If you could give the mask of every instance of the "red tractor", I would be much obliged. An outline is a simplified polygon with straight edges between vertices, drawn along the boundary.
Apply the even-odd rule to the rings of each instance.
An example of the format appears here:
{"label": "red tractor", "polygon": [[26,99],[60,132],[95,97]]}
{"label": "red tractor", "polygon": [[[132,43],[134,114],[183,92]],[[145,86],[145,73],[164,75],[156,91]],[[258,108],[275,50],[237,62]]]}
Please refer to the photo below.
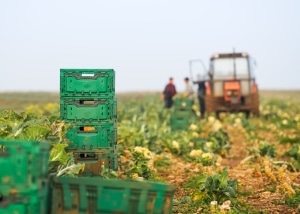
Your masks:
{"label": "red tractor", "polygon": [[205,105],[207,114],[214,113],[219,117],[219,113],[224,112],[245,112],[247,117],[251,114],[255,116],[259,116],[259,100],[258,87],[256,83],[253,71],[254,61],[247,53],[236,53],[220,53],[212,55],[210,59],[210,67],[208,73],[208,77],[206,80],[206,88]]}

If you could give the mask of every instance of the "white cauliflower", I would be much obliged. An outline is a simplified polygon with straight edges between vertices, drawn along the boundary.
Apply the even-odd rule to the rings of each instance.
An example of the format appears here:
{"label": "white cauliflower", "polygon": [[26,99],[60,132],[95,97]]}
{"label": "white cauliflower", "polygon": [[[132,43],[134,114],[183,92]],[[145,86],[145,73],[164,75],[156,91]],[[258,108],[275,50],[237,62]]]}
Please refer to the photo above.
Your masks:
{"label": "white cauliflower", "polygon": [[197,149],[199,150],[192,150],[189,155],[190,155],[190,157],[194,158],[201,157],[201,156],[203,152],[201,149]]}
{"label": "white cauliflower", "polygon": [[180,147],[178,142],[174,140],[172,142],[172,147],[176,149],[180,149],[178,148]]}

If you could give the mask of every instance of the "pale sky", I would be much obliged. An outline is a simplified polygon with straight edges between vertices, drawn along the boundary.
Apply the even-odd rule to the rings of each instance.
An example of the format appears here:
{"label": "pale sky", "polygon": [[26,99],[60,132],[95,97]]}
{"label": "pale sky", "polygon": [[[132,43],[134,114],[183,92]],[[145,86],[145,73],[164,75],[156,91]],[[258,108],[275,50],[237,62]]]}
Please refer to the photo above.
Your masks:
{"label": "pale sky", "polygon": [[24,0],[0,0],[0,92],[9,91],[59,91],[59,68],[113,68],[116,72],[116,92],[133,91],[159,91],[163,89],[170,76],[174,77],[178,91],[184,88],[183,77],[190,76],[189,69],[189,59],[202,59],[207,68],[209,64],[209,59],[212,54],[218,52],[229,52],[233,50],[247,52],[255,58],[257,63],[256,76],[260,89],[300,89],[300,63],[299,59],[300,49],[300,1],[294,0],[155,0],[148,1],[135,0]]}

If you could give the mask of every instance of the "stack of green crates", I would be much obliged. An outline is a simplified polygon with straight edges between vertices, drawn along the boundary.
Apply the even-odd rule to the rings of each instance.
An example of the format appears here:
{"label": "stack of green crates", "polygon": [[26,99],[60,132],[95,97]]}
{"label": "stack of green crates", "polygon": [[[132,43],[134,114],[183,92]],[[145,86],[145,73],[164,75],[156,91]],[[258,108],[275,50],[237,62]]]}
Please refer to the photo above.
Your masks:
{"label": "stack of green crates", "polygon": [[84,163],[90,167],[84,169],[84,176],[74,177],[65,176],[61,177],[52,176],[50,182],[51,214],[70,213],[88,213],[92,214],[101,213],[160,214],[168,214],[172,213],[172,202],[174,191],[172,186],[162,183],[143,181],[128,181],[117,179],[111,179],[107,180],[97,176],[88,172],[95,172],[96,163],[100,162],[110,169],[117,170],[117,156],[116,152],[117,132],[117,126],[116,122],[117,114],[117,107],[115,95],[115,74],[113,69],[61,69],[60,74],[60,103],[61,119],[71,124],[70,128],[67,130],[66,137],[69,142],[67,151],[73,152],[74,159],[78,162]]}
{"label": "stack of green crates", "polygon": [[4,140],[0,139],[0,164],[1,168],[0,173],[0,214],[8,214],[12,213],[25,214],[47,213],[49,207],[48,198],[48,174],[49,156],[50,144],[43,142],[28,141],[20,140]]}
{"label": "stack of green crates", "polygon": [[175,131],[180,130],[187,130],[192,121],[195,119],[195,115],[192,108],[194,101],[193,99],[181,98],[178,97],[174,99],[174,101],[173,106],[171,114],[170,121],[171,130]]}
{"label": "stack of green crates", "polygon": [[115,94],[115,73],[113,69],[60,69],[60,118],[71,125],[67,132],[66,137],[69,141],[69,145],[66,149],[74,155],[75,161],[88,164],[101,164],[110,169],[117,170],[117,156],[116,152],[117,130],[117,126],[116,122],[117,116],[117,104]]}

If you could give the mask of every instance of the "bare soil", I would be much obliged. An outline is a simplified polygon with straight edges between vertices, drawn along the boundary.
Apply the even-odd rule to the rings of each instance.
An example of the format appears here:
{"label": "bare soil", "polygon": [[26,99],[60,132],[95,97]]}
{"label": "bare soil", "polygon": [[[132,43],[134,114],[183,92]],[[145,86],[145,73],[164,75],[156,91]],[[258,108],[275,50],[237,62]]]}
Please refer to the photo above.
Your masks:
{"label": "bare soil", "polygon": [[[219,168],[228,167],[229,178],[238,180],[239,187],[239,192],[248,193],[243,196],[238,196],[257,213],[270,214],[294,214],[299,213],[297,210],[285,205],[284,201],[285,195],[275,187],[277,184],[271,181],[269,177],[266,175],[258,164],[247,162],[243,163],[243,160],[249,156],[247,149],[248,141],[245,132],[239,130],[232,126],[224,127],[231,139],[231,148],[229,153],[219,161]],[[174,198],[179,199],[185,196],[192,195],[184,187],[185,182],[190,178],[198,173],[203,173],[207,170],[212,170],[199,164],[187,162],[183,158],[172,156],[172,164],[165,170],[157,173],[164,178],[164,179],[176,187],[176,190]],[[298,172],[290,173],[294,179],[294,182],[300,183],[300,175]],[[272,135],[272,133],[266,132],[260,132],[261,137],[266,136],[273,139],[277,137]]]}

